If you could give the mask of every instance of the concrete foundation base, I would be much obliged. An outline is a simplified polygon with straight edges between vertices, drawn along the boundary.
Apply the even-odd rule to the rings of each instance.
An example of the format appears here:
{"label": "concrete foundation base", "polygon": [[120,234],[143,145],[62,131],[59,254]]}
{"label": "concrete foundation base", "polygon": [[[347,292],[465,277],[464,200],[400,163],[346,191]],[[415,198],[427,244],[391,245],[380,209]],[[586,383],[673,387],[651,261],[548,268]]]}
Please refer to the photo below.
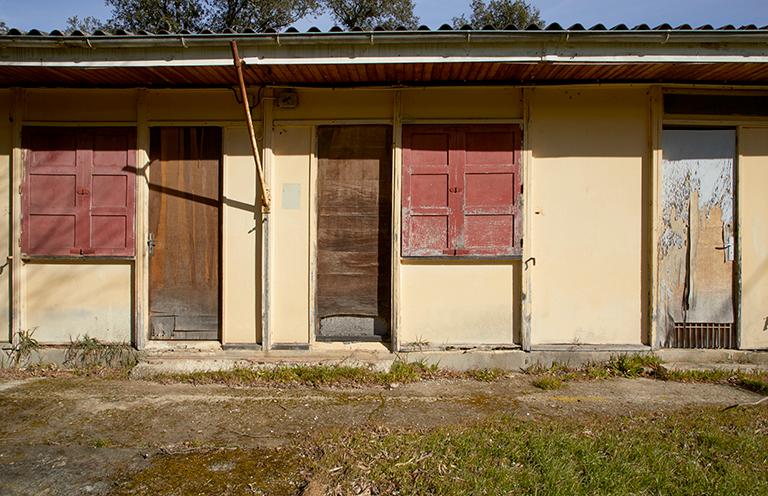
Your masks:
{"label": "concrete foundation base", "polygon": [[[644,350],[633,351],[601,350],[596,349],[580,350],[569,347],[563,350],[551,349],[527,352],[515,350],[414,351],[394,353],[378,349],[298,351],[294,350],[264,352],[260,350],[240,349],[185,349],[144,351],[140,365],[136,366],[132,373],[137,378],[159,373],[178,373],[227,370],[239,367],[269,367],[281,365],[329,365],[362,366],[383,371],[388,370],[394,361],[421,362],[449,370],[498,369],[517,371],[537,364],[546,367],[559,363],[575,367],[584,365],[590,362],[603,362],[620,353],[650,353]],[[673,350],[666,349],[653,351],[670,368],[768,369],[768,351],[704,350]],[[59,347],[43,347],[30,357],[26,364],[51,363],[63,366],[66,349]]]}

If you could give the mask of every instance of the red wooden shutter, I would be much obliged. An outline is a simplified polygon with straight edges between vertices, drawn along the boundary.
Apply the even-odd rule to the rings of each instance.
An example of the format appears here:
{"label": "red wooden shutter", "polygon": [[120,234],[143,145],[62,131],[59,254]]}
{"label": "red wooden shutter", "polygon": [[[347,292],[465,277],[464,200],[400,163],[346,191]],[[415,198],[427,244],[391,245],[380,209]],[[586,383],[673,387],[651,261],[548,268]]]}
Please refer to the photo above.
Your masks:
{"label": "red wooden shutter", "polygon": [[22,138],[26,156],[25,179],[23,190],[23,218],[22,251],[28,255],[51,256],[84,255],[129,256],[134,255],[135,167],[135,128],[81,128],[25,127]]}
{"label": "red wooden shutter", "polygon": [[516,125],[414,126],[404,126],[403,175],[403,256],[514,256],[521,254],[519,204],[521,131]]}
{"label": "red wooden shutter", "polygon": [[89,250],[92,254],[107,256],[129,256],[135,253],[135,231],[134,227],[135,197],[135,175],[136,163],[135,140],[136,131],[132,128],[95,129],[91,134],[92,145],[90,183],[90,243]]}
{"label": "red wooden shutter", "polygon": [[440,256],[449,254],[453,216],[452,209],[456,207],[449,193],[456,172],[451,170],[451,132],[442,127],[430,126],[404,126],[403,131],[403,161],[404,165],[402,199],[403,215],[402,238],[402,250],[404,256]]}
{"label": "red wooden shutter", "polygon": [[22,252],[34,255],[41,254],[55,256],[70,255],[71,250],[87,241],[83,236],[87,236],[87,231],[83,232],[82,227],[87,219],[87,204],[83,202],[82,193],[84,186],[84,180],[77,165],[78,146],[76,129],[36,128],[24,128],[22,139],[26,161],[26,174],[22,200],[24,212],[23,221]]}
{"label": "red wooden shutter", "polygon": [[520,191],[520,154],[521,134],[517,126],[507,125],[485,125],[481,126],[466,126],[465,131],[464,161],[463,236],[463,250],[470,255],[508,256],[520,254],[520,220],[518,202]]}

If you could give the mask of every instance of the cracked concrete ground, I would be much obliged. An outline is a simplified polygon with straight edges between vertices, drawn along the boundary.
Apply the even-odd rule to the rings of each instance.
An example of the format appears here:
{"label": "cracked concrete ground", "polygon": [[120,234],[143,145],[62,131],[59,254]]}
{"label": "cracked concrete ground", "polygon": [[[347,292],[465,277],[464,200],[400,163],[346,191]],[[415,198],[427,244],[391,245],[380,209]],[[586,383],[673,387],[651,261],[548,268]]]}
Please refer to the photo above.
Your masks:
{"label": "cracked concrete ground", "polygon": [[64,377],[0,380],[0,495],[158,494],[188,494],[177,492],[179,478],[188,478],[190,473],[203,476],[195,494],[297,494],[305,481],[306,455],[297,447],[330,434],[356,428],[367,429],[410,428],[427,429],[450,424],[466,424],[499,414],[519,416],[629,415],[651,411],[671,411],[689,407],[726,405],[753,402],[761,396],[727,385],[674,383],[643,379],[618,379],[572,382],[563,389],[545,392],[531,386],[531,376],[515,375],[496,382],[445,380],[426,381],[392,388],[375,386],[351,388],[193,386],[185,384],[163,384],[134,380]]}

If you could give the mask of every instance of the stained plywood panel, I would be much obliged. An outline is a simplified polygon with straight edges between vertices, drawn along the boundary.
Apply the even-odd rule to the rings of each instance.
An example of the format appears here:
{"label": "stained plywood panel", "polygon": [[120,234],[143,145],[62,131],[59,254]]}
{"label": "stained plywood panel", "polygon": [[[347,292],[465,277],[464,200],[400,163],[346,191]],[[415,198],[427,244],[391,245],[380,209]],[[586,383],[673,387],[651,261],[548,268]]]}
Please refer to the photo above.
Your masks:
{"label": "stained plywood panel", "polygon": [[150,258],[149,290],[150,308],[150,323],[153,339],[217,339],[219,334],[219,283],[220,279],[219,246],[221,132],[219,128],[189,127],[185,128],[156,128],[152,130],[149,210],[149,229],[154,237],[154,250]]}
{"label": "stained plywood panel", "polygon": [[320,323],[318,337],[370,338],[387,331],[390,318],[391,242],[391,126],[323,126],[318,129],[318,217],[317,260],[317,312]]}

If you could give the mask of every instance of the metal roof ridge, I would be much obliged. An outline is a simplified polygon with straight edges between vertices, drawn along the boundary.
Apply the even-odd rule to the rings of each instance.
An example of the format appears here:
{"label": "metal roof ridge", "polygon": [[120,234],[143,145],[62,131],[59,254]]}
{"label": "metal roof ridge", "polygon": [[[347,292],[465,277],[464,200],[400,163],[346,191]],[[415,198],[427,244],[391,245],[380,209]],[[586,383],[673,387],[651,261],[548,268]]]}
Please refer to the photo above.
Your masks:
{"label": "metal roof ridge", "polygon": [[743,25],[738,27],[729,24],[717,27],[707,24],[695,28],[690,24],[681,24],[674,27],[670,24],[666,23],[651,27],[646,24],[631,25],[620,23],[608,28],[606,24],[599,23],[585,29],[582,24],[576,23],[565,29],[559,22],[552,22],[545,25],[533,24],[522,27],[511,25],[500,27],[490,25],[473,27],[469,25],[455,27],[445,23],[436,28],[423,25],[410,29],[400,26],[388,29],[378,25],[370,30],[357,27],[345,29],[335,25],[326,30],[311,25],[304,31],[300,31],[294,26],[290,26],[280,31],[269,29],[259,32],[249,28],[237,30],[231,28],[215,31],[208,28],[197,31],[182,30],[176,31],[160,30],[154,33],[143,29],[133,32],[121,29],[111,31],[100,29],[90,33],[79,30],[65,31],[54,29],[50,33],[37,29],[24,30],[13,27],[0,34],[0,37],[22,37],[45,38],[49,37],[68,38],[88,38],[96,36],[103,38],[130,38],[143,36],[156,37],[176,37],[181,36],[190,37],[213,36],[259,36],[290,35],[303,36],[330,35],[389,34],[406,35],[413,34],[422,36],[439,33],[483,33],[496,32],[505,33],[524,32],[529,34],[558,32],[569,33],[601,33],[640,32],[649,34],[667,32],[704,33],[708,34],[719,33],[727,34],[768,32],[768,25],[760,27],[755,24]]}

